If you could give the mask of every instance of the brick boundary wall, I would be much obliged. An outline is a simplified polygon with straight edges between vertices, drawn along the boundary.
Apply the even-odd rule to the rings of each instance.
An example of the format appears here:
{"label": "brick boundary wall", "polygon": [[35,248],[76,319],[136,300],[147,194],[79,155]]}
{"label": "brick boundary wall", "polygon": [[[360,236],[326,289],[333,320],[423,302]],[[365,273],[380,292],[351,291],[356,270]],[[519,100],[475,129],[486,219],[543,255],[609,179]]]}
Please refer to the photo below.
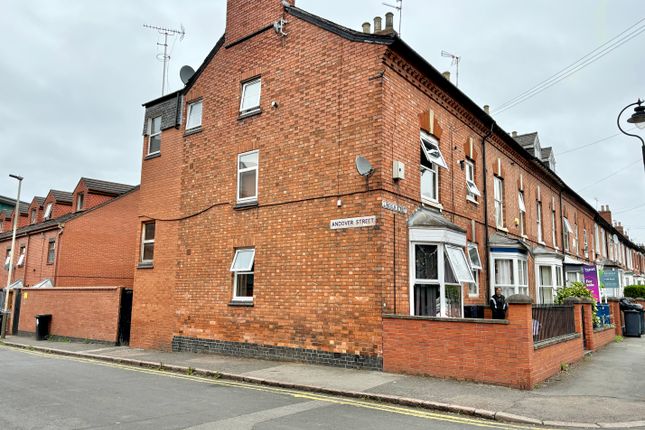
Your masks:
{"label": "brick boundary wall", "polygon": [[620,310],[619,299],[612,297],[608,297],[607,300],[610,306],[611,320],[615,327],[615,336],[623,336],[622,327],[622,311]]}
{"label": "brick boundary wall", "polygon": [[558,373],[564,363],[569,364],[581,360],[584,354],[581,332],[581,305],[575,305],[576,323],[576,333],[551,340],[534,346],[532,332],[532,303],[511,303],[509,308],[507,320],[454,319],[392,315],[384,315],[383,356],[384,371],[490,383],[524,389],[531,389],[537,384]]}
{"label": "brick boundary wall", "polygon": [[383,358],[378,356],[365,356],[331,352],[309,349],[248,343],[175,336],[172,341],[172,352],[181,352],[213,353],[238,357],[257,358],[267,360],[292,361],[346,368],[351,368],[369,370],[383,370]]}
{"label": "brick boundary wall", "polygon": [[615,326],[609,326],[599,329],[595,329],[592,336],[593,340],[593,345],[592,350],[596,351],[604,347],[614,341],[615,337]]}
{"label": "brick boundary wall", "polygon": [[52,319],[49,333],[56,336],[92,340],[116,344],[118,335],[118,328],[122,287],[81,287],[73,288],[58,287],[42,289],[23,289],[19,322],[19,334],[35,334],[35,314],[52,314]]}

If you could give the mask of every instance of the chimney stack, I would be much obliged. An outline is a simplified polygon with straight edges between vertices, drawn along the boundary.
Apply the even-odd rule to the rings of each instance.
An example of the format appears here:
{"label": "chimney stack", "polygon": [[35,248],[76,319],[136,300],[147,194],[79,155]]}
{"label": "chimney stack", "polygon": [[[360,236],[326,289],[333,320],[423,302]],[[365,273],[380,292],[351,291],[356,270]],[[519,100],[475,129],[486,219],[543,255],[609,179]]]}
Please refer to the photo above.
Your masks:
{"label": "chimney stack", "polygon": [[382,30],[382,18],[378,16],[374,18],[374,33],[378,33],[379,32]]}
{"label": "chimney stack", "polygon": [[601,206],[601,209],[599,213],[601,217],[611,225],[613,225],[612,222],[612,217],[609,205],[604,205],[606,206]]}
{"label": "chimney stack", "polygon": [[490,114],[490,106],[488,105],[484,105],[483,108],[486,114]]}
{"label": "chimney stack", "polygon": [[370,28],[371,26],[369,22],[364,22],[362,25],[362,27],[363,33],[370,34],[371,32]]}
{"label": "chimney stack", "polygon": [[615,228],[620,234],[624,235],[624,226],[619,222],[618,222]]}
{"label": "chimney stack", "polygon": [[385,26],[385,30],[388,31],[393,31],[393,22],[394,14],[391,12],[389,12],[385,14],[386,21]]}
{"label": "chimney stack", "polygon": [[446,71],[442,73],[443,77],[447,79],[449,81],[450,81],[451,75],[449,71]]}
{"label": "chimney stack", "polygon": [[515,138],[519,135],[518,134],[517,131],[512,131],[511,134],[512,137]]}

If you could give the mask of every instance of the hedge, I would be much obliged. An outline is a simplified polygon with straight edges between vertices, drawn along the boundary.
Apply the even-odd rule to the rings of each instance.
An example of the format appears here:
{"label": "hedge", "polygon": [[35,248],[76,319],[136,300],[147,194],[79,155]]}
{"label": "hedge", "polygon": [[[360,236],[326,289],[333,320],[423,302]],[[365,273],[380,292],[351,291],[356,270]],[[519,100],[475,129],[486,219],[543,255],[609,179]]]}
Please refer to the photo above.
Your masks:
{"label": "hedge", "polygon": [[645,285],[633,285],[629,286],[624,287],[624,295],[625,297],[636,298],[645,298]]}

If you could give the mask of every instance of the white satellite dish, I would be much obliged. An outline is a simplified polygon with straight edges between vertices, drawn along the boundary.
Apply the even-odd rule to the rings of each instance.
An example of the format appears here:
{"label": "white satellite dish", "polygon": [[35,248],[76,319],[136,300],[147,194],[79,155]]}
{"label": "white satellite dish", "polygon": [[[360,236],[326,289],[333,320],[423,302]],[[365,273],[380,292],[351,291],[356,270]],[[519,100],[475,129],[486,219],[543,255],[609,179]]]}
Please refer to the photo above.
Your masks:
{"label": "white satellite dish", "polygon": [[371,175],[374,171],[374,169],[371,164],[365,157],[361,156],[357,156],[356,161],[355,159],[356,168],[358,172],[361,176],[367,177]]}
{"label": "white satellite dish", "polygon": [[188,65],[184,65],[180,70],[180,77],[183,83],[187,85],[188,82],[192,77],[195,73],[195,71],[192,67]]}

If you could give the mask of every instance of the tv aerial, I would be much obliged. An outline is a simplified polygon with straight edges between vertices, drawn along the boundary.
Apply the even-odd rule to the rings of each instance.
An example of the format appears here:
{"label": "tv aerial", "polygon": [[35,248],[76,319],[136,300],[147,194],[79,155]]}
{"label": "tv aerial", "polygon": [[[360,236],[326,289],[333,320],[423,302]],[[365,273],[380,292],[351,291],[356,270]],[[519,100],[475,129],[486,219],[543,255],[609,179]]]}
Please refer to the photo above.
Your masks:
{"label": "tv aerial", "polygon": [[396,4],[395,5],[383,2],[382,4],[397,11],[399,15],[399,25],[398,32],[399,36],[401,35],[401,31],[402,11],[402,4],[403,0],[396,0]]}
{"label": "tv aerial", "polygon": [[441,52],[441,56],[444,57],[450,58],[452,59],[451,64],[451,66],[456,66],[456,84],[457,88],[459,86],[458,81],[459,83],[459,63],[461,59],[461,57],[443,50]]}
{"label": "tv aerial", "polygon": [[171,58],[168,52],[168,38],[170,37],[179,36],[179,41],[181,42],[185,36],[186,33],[183,24],[180,24],[180,30],[173,29],[169,28],[143,24],[143,27],[149,29],[158,31],[160,34],[164,36],[164,43],[157,42],[157,45],[163,47],[163,54],[158,54],[157,57],[163,63],[162,80],[162,88],[161,95],[165,95],[165,85],[167,78],[167,64]]}

